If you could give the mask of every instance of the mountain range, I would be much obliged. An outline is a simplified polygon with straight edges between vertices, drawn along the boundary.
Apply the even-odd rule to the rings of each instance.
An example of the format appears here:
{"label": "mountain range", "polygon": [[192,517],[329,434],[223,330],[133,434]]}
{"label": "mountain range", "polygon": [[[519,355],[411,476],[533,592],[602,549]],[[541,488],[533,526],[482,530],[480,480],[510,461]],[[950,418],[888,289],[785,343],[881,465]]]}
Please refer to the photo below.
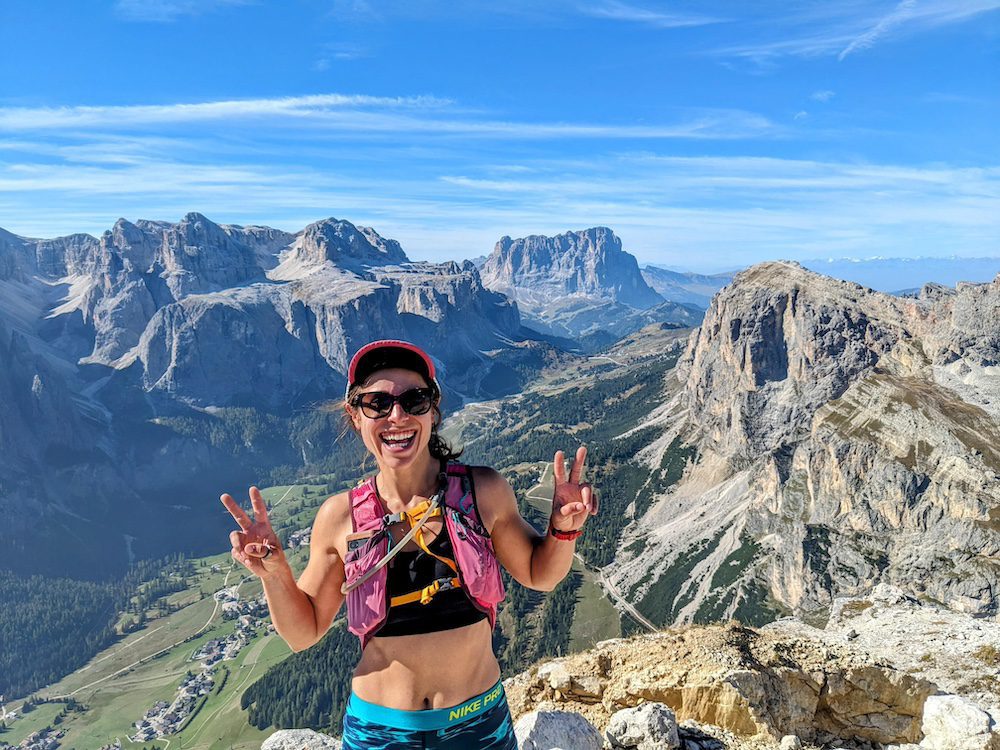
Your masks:
{"label": "mountain range", "polygon": [[[296,232],[218,224],[190,213],[177,223],[120,220],[99,238],[81,234],[41,241],[0,231],[0,505],[13,552],[3,565],[19,574],[92,577],[116,576],[130,561],[176,551],[216,552],[229,527],[214,498],[251,482],[280,485],[318,474],[330,489],[358,477],[361,454],[337,439],[344,431],[335,407],[352,350],[375,337],[404,337],[425,346],[436,359],[469,461],[497,464],[523,496],[522,512],[544,518],[545,471],[537,463],[570,436],[591,445],[594,479],[604,508],[577,546],[588,566],[572,583],[592,575],[626,613],[614,627],[738,620],[760,624],[788,614],[823,623],[840,597],[865,595],[881,583],[980,618],[997,616],[1000,593],[1000,275],[986,283],[926,284],[908,296],[888,294],[779,261],[713,277],[640,266],[610,229],[600,227],[551,237],[503,238],[482,262],[411,263],[399,243],[344,220],[326,219]],[[501,627],[499,653],[511,664],[565,650],[569,632],[556,621],[577,606],[576,588],[552,595],[555,609],[517,595],[526,618]]]}
{"label": "mountain range", "polygon": [[[0,510],[9,522],[17,553],[10,565],[24,571],[87,570],[99,575],[122,567],[131,557],[165,552],[177,545],[196,545],[197,531],[178,536],[180,529],[218,529],[219,518],[206,526],[207,499],[230,483],[244,486],[274,465],[307,466],[320,450],[325,456],[339,429],[332,415],[314,416],[329,434],[320,442],[294,427],[316,414],[316,406],[342,394],[348,357],[366,341],[387,336],[411,339],[433,352],[445,377],[447,402],[494,396],[517,389],[522,379],[555,355],[551,346],[521,327],[516,303],[484,287],[472,263],[411,263],[397,242],[345,221],[329,218],[294,234],[264,227],[219,225],[194,212],[177,223],[120,220],[99,238],[82,234],[42,241],[0,232],[0,445]],[[92,547],[94,538],[105,539],[106,549]]]}

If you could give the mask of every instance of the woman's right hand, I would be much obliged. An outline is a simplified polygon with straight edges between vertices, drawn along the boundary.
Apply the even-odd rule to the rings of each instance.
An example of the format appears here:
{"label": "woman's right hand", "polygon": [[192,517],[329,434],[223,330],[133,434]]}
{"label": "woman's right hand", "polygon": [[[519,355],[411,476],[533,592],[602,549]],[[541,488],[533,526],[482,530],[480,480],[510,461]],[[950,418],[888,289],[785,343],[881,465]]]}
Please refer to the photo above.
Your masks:
{"label": "woman's right hand", "polygon": [[280,542],[270,523],[264,499],[257,487],[251,487],[249,492],[254,518],[250,517],[229,494],[223,494],[220,499],[241,529],[230,533],[230,539],[232,547],[231,556],[255,575],[262,578],[275,574],[287,564]]}

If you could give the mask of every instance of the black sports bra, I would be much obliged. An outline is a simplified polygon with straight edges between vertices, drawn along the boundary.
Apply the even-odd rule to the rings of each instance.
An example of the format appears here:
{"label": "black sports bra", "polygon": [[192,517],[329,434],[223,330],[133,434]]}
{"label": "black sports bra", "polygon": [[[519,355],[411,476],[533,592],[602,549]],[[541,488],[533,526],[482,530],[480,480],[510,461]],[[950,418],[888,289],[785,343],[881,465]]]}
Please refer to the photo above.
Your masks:
{"label": "black sports bra", "polygon": [[[409,635],[441,631],[466,626],[487,618],[486,614],[477,608],[462,588],[438,591],[426,605],[416,601],[390,607],[386,621],[374,635],[378,637]],[[402,595],[422,588],[441,578],[452,578],[455,574],[446,564],[420,549],[411,551],[401,551],[389,562],[387,574],[388,597]],[[441,531],[427,547],[436,554],[454,560],[454,552],[447,532],[443,524]]]}

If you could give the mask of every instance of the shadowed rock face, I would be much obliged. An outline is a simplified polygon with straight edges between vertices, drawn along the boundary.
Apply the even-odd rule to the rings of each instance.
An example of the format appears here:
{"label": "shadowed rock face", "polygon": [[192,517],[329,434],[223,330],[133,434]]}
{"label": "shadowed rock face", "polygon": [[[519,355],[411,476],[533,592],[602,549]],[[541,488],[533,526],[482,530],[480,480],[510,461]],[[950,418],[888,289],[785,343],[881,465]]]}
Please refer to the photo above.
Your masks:
{"label": "shadowed rock face", "polygon": [[[693,333],[677,370],[681,390],[671,405],[671,429],[699,448],[700,462],[628,532],[611,576],[638,601],[663,577],[675,576],[683,563],[686,581],[660,610],[684,622],[740,615],[762,621],[777,611],[820,612],[837,596],[864,594],[881,580],[976,614],[996,613],[1000,598],[1000,366],[1000,277],[989,284],[963,284],[954,290],[930,286],[916,299],[902,299],[811,273],[794,263],[764,263],[741,273],[715,297],[700,329]],[[631,538],[653,540],[634,554],[627,551]],[[663,447],[649,455],[650,466],[658,465]]]}
{"label": "shadowed rock face", "polygon": [[699,330],[692,335],[680,366],[687,383],[686,401],[695,423],[703,426],[702,440],[726,457],[748,457],[772,450],[807,433],[812,413],[823,404],[840,396],[855,379],[872,368],[906,333],[905,323],[911,303],[812,273],[796,265],[771,263],[758,265],[742,273],[714,299]]}

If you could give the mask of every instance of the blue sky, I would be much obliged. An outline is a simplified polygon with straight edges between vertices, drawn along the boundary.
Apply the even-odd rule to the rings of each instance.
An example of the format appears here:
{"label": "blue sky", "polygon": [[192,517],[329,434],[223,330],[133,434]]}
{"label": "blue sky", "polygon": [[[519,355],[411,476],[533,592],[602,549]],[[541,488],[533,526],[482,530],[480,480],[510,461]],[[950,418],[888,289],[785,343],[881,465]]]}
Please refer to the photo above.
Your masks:
{"label": "blue sky", "polygon": [[611,226],[638,260],[705,270],[727,269],[770,258],[966,256],[1000,256],[1000,0],[841,0],[837,2],[624,2],[609,0],[486,3],[427,0],[289,0],[283,3],[245,0],[8,0],[0,6],[0,226],[24,236],[49,237],[80,231],[100,234],[119,217],[175,220],[194,209],[221,223],[264,224],[294,231],[327,215],[369,225],[400,242],[412,259],[444,260],[487,254],[501,235],[554,234],[596,225]]}

